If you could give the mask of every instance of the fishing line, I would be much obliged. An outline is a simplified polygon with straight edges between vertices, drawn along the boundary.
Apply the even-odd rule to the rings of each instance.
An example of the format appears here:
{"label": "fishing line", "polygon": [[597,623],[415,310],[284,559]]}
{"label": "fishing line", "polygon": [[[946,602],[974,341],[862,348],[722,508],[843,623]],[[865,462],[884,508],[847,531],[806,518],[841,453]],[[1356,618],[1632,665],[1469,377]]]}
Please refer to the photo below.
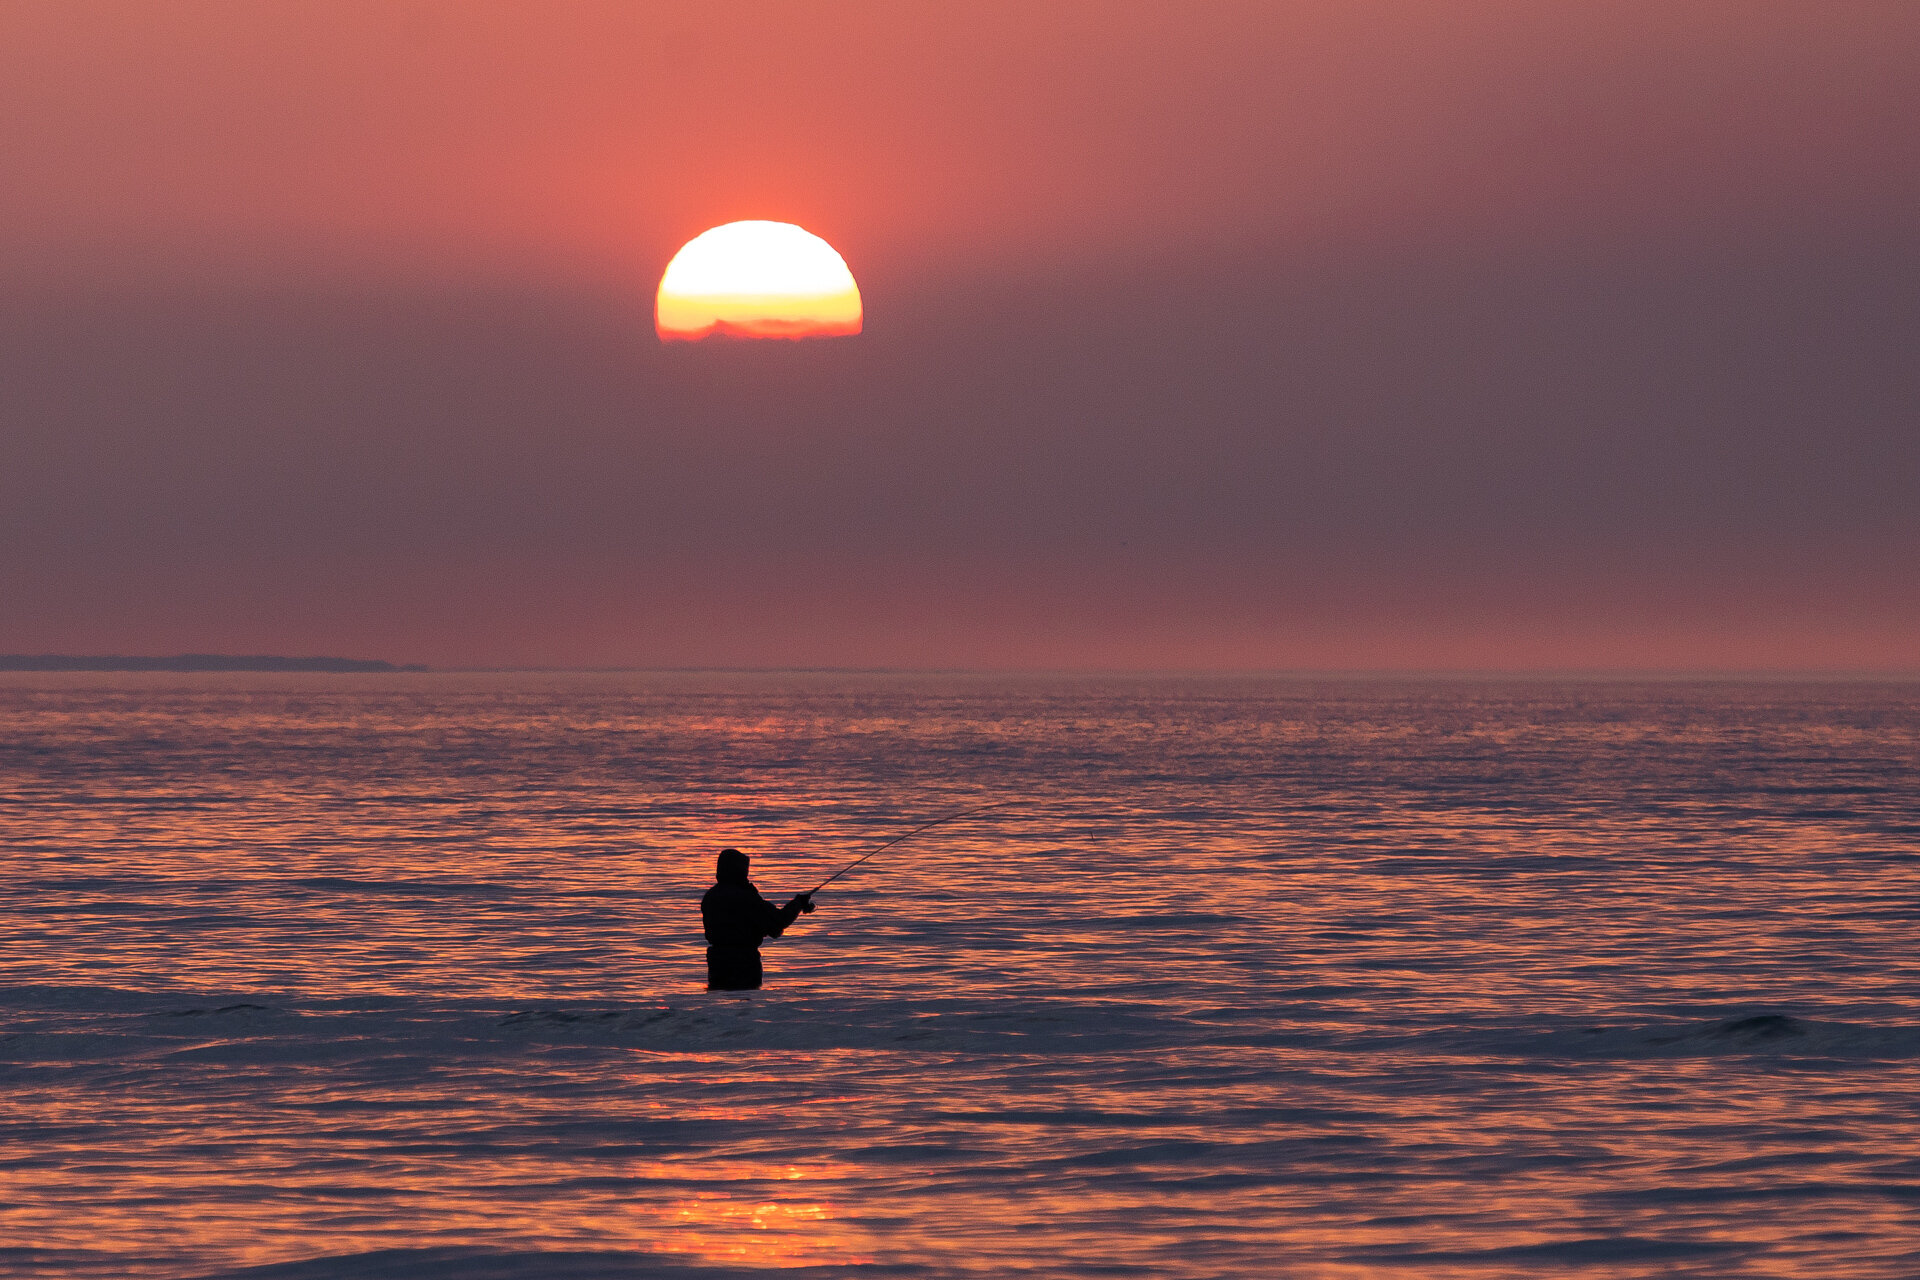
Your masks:
{"label": "fishing line", "polygon": [[886,849],[934,827],[972,815],[1016,803],[1012,800],[1004,800],[952,813],[923,824],[878,846],[866,854],[830,876],[808,894],[816,893],[834,881]]}

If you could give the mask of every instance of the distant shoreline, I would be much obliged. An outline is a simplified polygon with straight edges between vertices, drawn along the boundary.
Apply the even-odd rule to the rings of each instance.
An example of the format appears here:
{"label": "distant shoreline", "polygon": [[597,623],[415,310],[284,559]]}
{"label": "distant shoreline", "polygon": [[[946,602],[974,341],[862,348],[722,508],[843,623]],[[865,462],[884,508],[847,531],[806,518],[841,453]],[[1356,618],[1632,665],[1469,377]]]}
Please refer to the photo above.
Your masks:
{"label": "distant shoreline", "polygon": [[398,665],[381,660],[328,657],[292,657],[269,655],[186,654],[162,657],[42,655],[0,655],[0,672],[152,672],[175,673],[214,672],[312,672],[347,673],[420,672],[428,669],[423,665]]}

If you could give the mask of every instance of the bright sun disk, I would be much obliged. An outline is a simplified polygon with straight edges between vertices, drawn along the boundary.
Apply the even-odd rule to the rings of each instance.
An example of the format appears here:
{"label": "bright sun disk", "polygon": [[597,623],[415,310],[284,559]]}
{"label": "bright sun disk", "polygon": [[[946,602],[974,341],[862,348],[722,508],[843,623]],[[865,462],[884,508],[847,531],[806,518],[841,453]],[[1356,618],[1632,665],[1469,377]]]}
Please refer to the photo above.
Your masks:
{"label": "bright sun disk", "polygon": [[843,259],[826,241],[790,223],[752,220],[725,224],[702,233],[682,247],[669,263],[658,287],[655,327],[661,340],[696,340],[715,335],[761,338],[795,338],[850,335],[861,332],[863,311],[858,288]]}

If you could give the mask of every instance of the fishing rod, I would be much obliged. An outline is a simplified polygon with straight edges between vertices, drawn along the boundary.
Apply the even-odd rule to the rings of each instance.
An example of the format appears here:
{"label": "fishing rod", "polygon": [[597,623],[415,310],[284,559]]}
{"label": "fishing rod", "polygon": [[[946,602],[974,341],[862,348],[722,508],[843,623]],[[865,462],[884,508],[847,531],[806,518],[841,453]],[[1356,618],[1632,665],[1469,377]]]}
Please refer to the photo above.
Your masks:
{"label": "fishing rod", "polygon": [[922,832],[943,824],[976,814],[1015,803],[1009,799],[975,807],[952,813],[923,824],[882,844],[827,878],[806,895],[810,897],[834,881],[886,849]]}

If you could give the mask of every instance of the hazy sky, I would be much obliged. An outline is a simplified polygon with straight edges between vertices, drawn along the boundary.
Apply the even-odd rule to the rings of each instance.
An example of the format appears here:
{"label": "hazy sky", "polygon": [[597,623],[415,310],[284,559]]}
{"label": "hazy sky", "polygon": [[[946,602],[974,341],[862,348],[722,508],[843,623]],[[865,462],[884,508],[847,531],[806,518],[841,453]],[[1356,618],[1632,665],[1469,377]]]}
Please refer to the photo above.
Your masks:
{"label": "hazy sky", "polygon": [[[10,0],[0,11],[0,651],[340,653],[452,664],[1229,667],[1920,668],[1920,4],[1835,2],[1418,2],[586,3]],[[672,251],[709,225],[742,217],[795,221],[836,245],[860,280],[867,332],[831,342],[661,346],[652,335],[652,291]]]}

